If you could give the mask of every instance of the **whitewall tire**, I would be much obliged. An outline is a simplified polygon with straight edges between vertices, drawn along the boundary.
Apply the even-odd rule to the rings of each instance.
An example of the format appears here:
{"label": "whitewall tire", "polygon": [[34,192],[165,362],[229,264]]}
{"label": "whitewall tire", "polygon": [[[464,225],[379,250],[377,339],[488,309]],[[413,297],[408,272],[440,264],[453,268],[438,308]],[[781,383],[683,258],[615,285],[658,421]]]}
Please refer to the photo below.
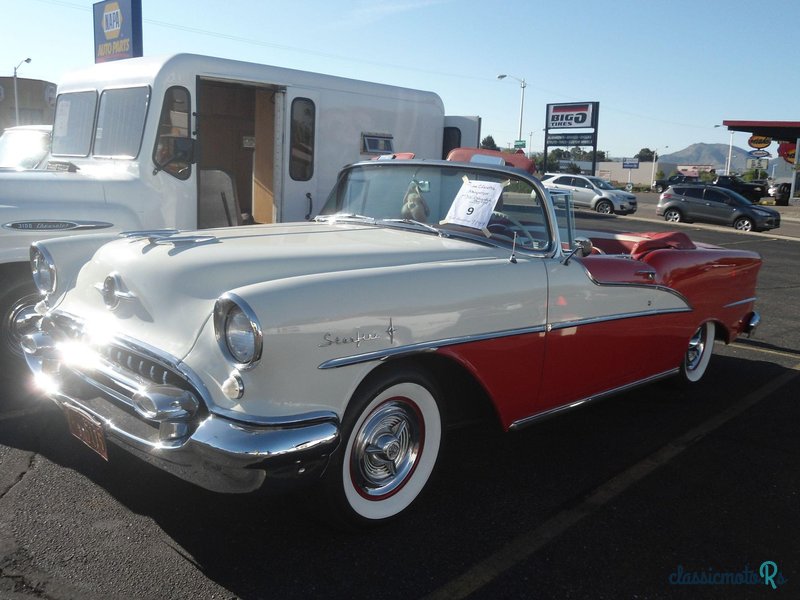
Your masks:
{"label": "whitewall tire", "polygon": [[442,444],[443,421],[437,387],[421,370],[404,368],[375,379],[357,392],[342,421],[342,445],[327,469],[325,482],[329,499],[339,514],[336,520],[344,520],[347,524],[362,526],[382,523],[401,514],[416,500],[425,487],[436,466]]}

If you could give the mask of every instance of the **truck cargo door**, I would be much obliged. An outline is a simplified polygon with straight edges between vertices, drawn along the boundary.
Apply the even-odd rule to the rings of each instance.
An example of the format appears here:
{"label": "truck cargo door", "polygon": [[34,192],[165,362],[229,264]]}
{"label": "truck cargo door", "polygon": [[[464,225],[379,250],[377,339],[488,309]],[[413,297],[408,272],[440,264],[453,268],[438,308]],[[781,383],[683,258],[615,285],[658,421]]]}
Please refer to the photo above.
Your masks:
{"label": "truck cargo door", "polygon": [[450,151],[459,147],[470,147],[477,148],[480,144],[480,138],[481,118],[478,116],[445,116],[444,125],[443,153],[442,158],[446,158]]}
{"label": "truck cargo door", "polygon": [[[286,94],[286,115],[284,119],[286,126],[282,156],[284,164],[282,170],[282,192],[278,219],[283,222],[310,220],[320,211],[329,190],[319,190],[319,160],[317,151],[320,113],[319,100],[319,93],[308,89],[288,88]],[[341,143],[341,141],[330,139],[331,144]]]}

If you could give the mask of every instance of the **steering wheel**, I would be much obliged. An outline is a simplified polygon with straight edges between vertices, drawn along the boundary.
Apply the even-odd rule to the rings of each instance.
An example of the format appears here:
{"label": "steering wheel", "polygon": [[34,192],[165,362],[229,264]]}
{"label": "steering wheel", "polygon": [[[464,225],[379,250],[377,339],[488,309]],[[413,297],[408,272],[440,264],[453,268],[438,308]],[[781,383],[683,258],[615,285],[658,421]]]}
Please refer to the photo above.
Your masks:
{"label": "steering wheel", "polygon": [[[517,233],[517,244],[523,247],[533,249],[537,248],[537,244],[521,222],[505,213],[498,211],[492,211],[492,216],[487,227],[492,237],[505,238],[513,244],[514,234]],[[506,221],[517,229],[515,231],[508,225],[501,221]]]}

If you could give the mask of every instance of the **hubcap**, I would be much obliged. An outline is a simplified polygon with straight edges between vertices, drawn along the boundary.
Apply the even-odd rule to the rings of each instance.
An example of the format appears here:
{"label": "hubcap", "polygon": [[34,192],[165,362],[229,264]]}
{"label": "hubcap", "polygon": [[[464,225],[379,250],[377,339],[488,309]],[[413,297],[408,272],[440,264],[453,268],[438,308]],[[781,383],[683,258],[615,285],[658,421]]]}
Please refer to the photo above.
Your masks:
{"label": "hubcap", "polygon": [[22,351],[20,345],[22,338],[26,335],[35,331],[37,322],[39,317],[35,310],[35,305],[42,297],[38,295],[29,295],[17,301],[11,308],[6,316],[3,329],[5,329],[4,342],[10,352],[16,356],[22,356]]}
{"label": "hubcap", "polygon": [[406,401],[397,399],[387,401],[379,406],[367,417],[356,436],[351,457],[351,474],[354,484],[361,495],[371,499],[379,499],[398,491],[410,477],[414,470],[421,452],[424,432],[420,416],[414,406]]}
{"label": "hubcap", "polygon": [[700,363],[705,349],[705,338],[706,326],[704,325],[696,331],[690,340],[686,355],[686,369],[689,371],[694,371]]}

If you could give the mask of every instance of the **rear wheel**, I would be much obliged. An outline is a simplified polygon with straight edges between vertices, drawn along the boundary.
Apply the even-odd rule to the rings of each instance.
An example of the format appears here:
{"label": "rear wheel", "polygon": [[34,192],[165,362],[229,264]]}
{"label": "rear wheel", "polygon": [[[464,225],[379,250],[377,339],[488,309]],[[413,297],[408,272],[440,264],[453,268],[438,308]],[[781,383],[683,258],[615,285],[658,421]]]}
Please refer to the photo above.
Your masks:
{"label": "rear wheel", "polygon": [[601,200],[595,205],[595,209],[597,213],[604,214],[613,214],[613,207],[612,203],[606,200]]}
{"label": "rear wheel", "polygon": [[683,382],[689,384],[695,383],[701,380],[705,373],[712,355],[715,336],[715,326],[713,322],[707,322],[700,326],[691,337],[680,369],[680,377]]}
{"label": "rear wheel", "polygon": [[406,367],[383,374],[366,383],[355,394],[342,422],[342,445],[332,458],[323,482],[328,508],[335,523],[360,527],[380,524],[399,516],[417,499],[428,481],[437,463],[443,434],[441,403],[437,387],[423,370]]}
{"label": "rear wheel", "polygon": [[667,222],[677,223],[682,221],[683,219],[681,212],[678,209],[672,208],[665,210],[664,217]]}
{"label": "rear wheel", "polygon": [[748,231],[748,232],[753,230],[753,221],[748,217],[740,217],[734,222],[733,226],[736,230],[743,231]]}
{"label": "rear wheel", "polygon": [[655,187],[655,191],[658,193],[662,193],[664,191],[664,187],[661,185],[656,185]]}

